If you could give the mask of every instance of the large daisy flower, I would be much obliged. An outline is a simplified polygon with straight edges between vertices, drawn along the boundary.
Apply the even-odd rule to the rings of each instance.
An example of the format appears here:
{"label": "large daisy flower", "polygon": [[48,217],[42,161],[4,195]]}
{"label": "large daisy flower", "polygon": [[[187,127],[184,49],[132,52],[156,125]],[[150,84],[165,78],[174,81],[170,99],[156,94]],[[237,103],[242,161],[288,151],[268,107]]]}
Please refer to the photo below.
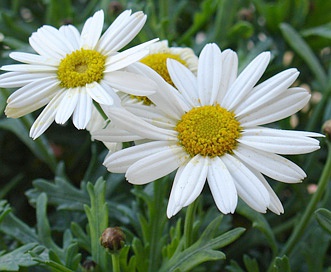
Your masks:
{"label": "large daisy flower", "polygon": [[47,105],[31,127],[30,136],[37,139],[51,124],[55,119],[55,123],[64,124],[73,114],[73,123],[79,129],[84,129],[91,118],[93,100],[98,103],[108,105],[119,103],[119,97],[115,94],[116,89],[136,95],[146,95],[152,93],[155,88],[152,81],[144,77],[121,70],[131,64],[139,60],[148,53],[147,47],[156,40],[144,43],[119,53],[118,51],[125,46],[136,36],[143,26],[147,17],[141,12],[132,13],[128,10],[120,14],[101,37],[104,20],[104,11],[99,11],[86,21],[80,34],[73,25],[65,25],[59,29],[46,25],[38,29],[29,39],[30,45],[38,54],[15,52],[10,54],[11,58],[25,64],[4,65],[1,69],[9,72],[0,76],[0,87],[9,88],[21,87],[9,97],[5,112],[8,117],[18,118]]}
{"label": "large daisy flower", "polygon": [[109,107],[105,109],[115,127],[108,131],[108,136],[101,133],[102,141],[134,141],[145,139],[143,143],[109,154],[103,163],[110,172],[126,173],[127,180],[134,184],[144,184],[155,180],[172,172],[177,169],[169,200],[167,211],[168,218],[174,215],[182,208],[190,204],[198,197],[207,181],[218,209],[223,213],[233,213],[237,205],[238,196],[256,211],[264,213],[268,209],[277,214],[283,213],[282,204],[266,180],[265,175],[280,182],[293,183],[299,182],[307,176],[301,168],[281,155],[303,154],[319,149],[319,141],[310,137],[321,137],[319,133],[273,129],[261,126],[290,116],[302,108],[310,100],[310,95],[304,88],[290,87],[300,73],[295,69],[288,69],[257,85],[270,60],[270,54],[266,52],[259,54],[237,77],[237,55],[231,50],[220,51],[216,44],[207,44],[199,56],[197,77],[183,65],[174,60],[168,60],[168,69],[172,80],[177,89],[168,84],[154,71],[143,66],[136,70],[154,79],[160,89],[155,94],[147,96],[156,106],[151,108],[136,106],[129,111],[122,108]]}

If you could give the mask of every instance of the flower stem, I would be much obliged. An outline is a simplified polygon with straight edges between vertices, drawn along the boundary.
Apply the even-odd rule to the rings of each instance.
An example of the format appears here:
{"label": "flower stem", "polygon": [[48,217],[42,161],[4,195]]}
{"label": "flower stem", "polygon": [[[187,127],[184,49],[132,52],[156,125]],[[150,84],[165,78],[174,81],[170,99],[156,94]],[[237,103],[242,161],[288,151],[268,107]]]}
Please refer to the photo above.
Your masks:
{"label": "flower stem", "polygon": [[112,264],[113,270],[111,271],[115,272],[119,272],[121,271],[120,268],[119,253],[113,253],[114,254],[111,254],[112,260]]}
{"label": "flower stem", "polygon": [[[327,186],[331,175],[331,143],[327,140],[328,152],[327,160],[322,173],[319,180],[317,190],[312,196],[305,211],[304,212],[299,222],[296,226],[292,234],[283,248],[279,256],[283,256],[285,255],[289,256],[298,242],[302,236],[313,214],[313,213],[322,197],[325,192]],[[270,272],[274,263],[274,261],[269,268]]]}
{"label": "flower stem", "polygon": [[191,246],[193,242],[193,228],[195,215],[195,211],[197,206],[197,200],[195,201],[189,205],[186,211],[185,221],[184,226],[184,245],[185,249]]}

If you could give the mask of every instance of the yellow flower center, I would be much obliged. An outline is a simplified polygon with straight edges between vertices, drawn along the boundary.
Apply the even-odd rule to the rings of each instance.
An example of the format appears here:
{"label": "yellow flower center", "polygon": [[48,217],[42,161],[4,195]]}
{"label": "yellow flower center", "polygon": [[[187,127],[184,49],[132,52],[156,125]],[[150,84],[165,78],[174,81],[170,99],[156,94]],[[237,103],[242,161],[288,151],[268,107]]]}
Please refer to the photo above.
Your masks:
{"label": "yellow flower center", "polygon": [[[184,65],[187,66],[186,62],[177,54],[165,53],[156,53],[154,54],[150,54],[139,61],[148,66],[154,70],[160,75],[162,76],[164,80],[173,86],[174,86],[174,84],[171,79],[167,68],[167,60],[168,58],[173,59],[178,61]],[[143,102],[143,103],[147,105],[151,105],[152,103],[147,97],[143,96],[134,96],[132,95],[131,97]]]}
{"label": "yellow flower center", "polygon": [[232,150],[236,148],[237,140],[241,135],[241,130],[240,123],[235,118],[234,113],[228,111],[218,105],[209,105],[191,109],[189,112],[185,113],[177,124],[175,129],[178,133],[179,144],[183,146],[187,153],[192,157],[198,154],[211,157],[220,156],[224,155],[226,153],[232,153]]}
{"label": "yellow flower center", "polygon": [[106,57],[94,50],[80,49],[68,54],[65,58],[61,60],[58,70],[57,75],[60,82],[60,86],[66,88],[72,88],[82,86],[94,82],[99,82],[103,77],[103,73],[105,69],[105,65]]}

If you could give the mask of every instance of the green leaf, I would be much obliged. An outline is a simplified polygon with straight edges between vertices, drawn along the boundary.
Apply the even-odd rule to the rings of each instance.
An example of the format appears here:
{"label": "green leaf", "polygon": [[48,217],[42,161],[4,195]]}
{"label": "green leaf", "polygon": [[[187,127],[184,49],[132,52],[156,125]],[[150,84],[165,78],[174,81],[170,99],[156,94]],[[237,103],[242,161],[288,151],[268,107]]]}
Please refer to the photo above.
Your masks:
{"label": "green leaf", "polygon": [[306,37],[311,36],[318,36],[323,37],[329,39],[331,39],[331,23],[329,23],[316,27],[311,28],[301,31],[302,36]]}
{"label": "green leaf", "polygon": [[37,243],[29,243],[27,244],[22,246],[4,255],[0,256],[0,271],[18,271],[20,266],[26,266],[24,267],[32,266],[36,264],[32,259],[31,255],[27,253],[29,251],[33,249],[37,246]]}
{"label": "green leaf", "polygon": [[295,29],[288,24],[282,23],[280,26],[281,31],[285,39],[288,43],[293,49],[307,64],[312,72],[323,88],[325,88],[327,83],[327,77],[325,72],[319,61],[311,49],[298,33],[295,30]]}
{"label": "green leaf", "polygon": [[248,272],[259,272],[259,268],[258,263],[256,260],[257,259],[253,259],[246,255],[244,255],[244,258],[243,258],[245,266]]}
{"label": "green leaf", "polygon": [[315,215],[317,220],[319,224],[324,230],[330,234],[331,234],[331,211],[324,208],[319,208],[319,209],[315,211]]}
{"label": "green leaf", "polygon": [[11,212],[11,210],[10,206],[6,200],[0,200],[0,224],[1,222],[5,217],[5,216]]}
{"label": "green leaf", "polygon": [[87,185],[87,190],[89,194],[90,198],[91,206],[85,205],[84,207],[88,220],[88,225],[89,233],[91,240],[91,252],[92,258],[96,263],[100,270],[101,271],[107,271],[110,266],[110,257],[106,251],[106,249],[101,246],[100,242],[100,238],[103,232],[108,226],[108,209],[105,197],[106,182],[101,178],[97,180],[94,186],[90,181]]}
{"label": "green leaf", "polygon": [[225,259],[225,255],[223,252],[216,250],[225,246],[231,243],[235,240],[244,232],[244,228],[237,228],[227,232],[215,238],[213,238],[222,220],[222,216],[219,216],[211,222],[202,234],[199,240],[191,246],[185,250],[181,252],[176,252],[171,259],[167,262],[165,262],[159,271],[161,272],[180,271],[189,271],[201,263],[208,261],[216,260]]}
{"label": "green leaf", "polygon": [[291,272],[291,270],[288,257],[286,256],[282,256],[284,257],[278,257],[276,258],[273,266],[271,270],[271,272]]}

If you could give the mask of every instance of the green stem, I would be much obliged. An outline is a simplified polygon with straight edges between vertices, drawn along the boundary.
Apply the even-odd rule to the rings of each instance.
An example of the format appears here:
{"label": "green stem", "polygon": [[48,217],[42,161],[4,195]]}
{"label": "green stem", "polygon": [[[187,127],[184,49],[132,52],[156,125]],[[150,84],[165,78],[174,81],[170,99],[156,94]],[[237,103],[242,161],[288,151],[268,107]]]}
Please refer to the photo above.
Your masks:
{"label": "green stem", "polygon": [[192,245],[193,241],[193,228],[195,216],[195,212],[197,205],[197,201],[194,201],[193,203],[189,205],[186,211],[186,214],[184,226],[184,238],[185,244],[184,242],[185,249],[186,249]]}
{"label": "green stem", "polygon": [[115,254],[111,254],[112,260],[112,262],[113,272],[120,272],[120,266],[119,253],[113,253]]}
{"label": "green stem", "polygon": [[[328,148],[328,155],[326,163],[318,183],[317,191],[313,194],[310,200],[306,209],[303,214],[300,218],[301,218],[299,222],[296,226],[292,234],[283,248],[279,256],[290,255],[296,245],[302,236],[318,204],[322,197],[325,192],[327,186],[331,175],[331,143],[326,140]],[[274,263],[274,261],[269,268],[270,272]]]}

